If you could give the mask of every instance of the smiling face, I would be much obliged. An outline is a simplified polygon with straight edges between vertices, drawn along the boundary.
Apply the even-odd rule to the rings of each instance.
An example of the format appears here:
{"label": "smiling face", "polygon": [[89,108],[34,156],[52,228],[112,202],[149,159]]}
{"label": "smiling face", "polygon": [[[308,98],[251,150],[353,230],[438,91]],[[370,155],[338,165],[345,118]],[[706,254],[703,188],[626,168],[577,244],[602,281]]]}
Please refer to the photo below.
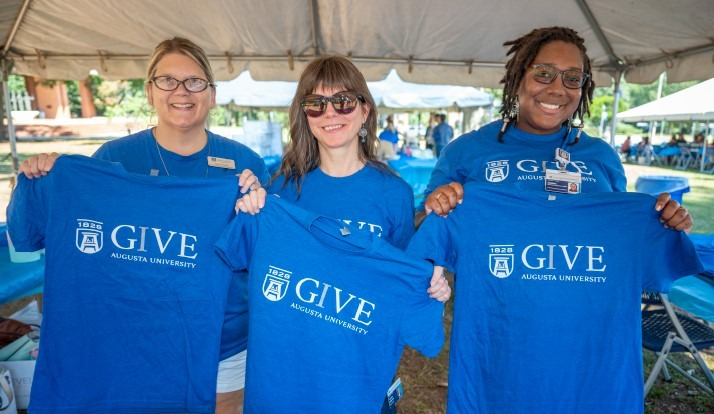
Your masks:
{"label": "smiling face", "polygon": [[[327,151],[332,151],[340,149],[345,149],[357,155],[359,142],[358,132],[362,125],[366,120],[369,113],[369,107],[365,104],[360,102],[352,113],[345,115],[340,114],[335,111],[332,103],[328,102],[325,113],[321,117],[315,118],[307,116],[307,118],[310,129],[312,133],[317,140],[320,152]],[[326,89],[320,84],[312,93],[329,97],[338,92],[344,91],[344,88],[334,88]]]}
{"label": "smiling face", "polygon": [[550,134],[558,131],[566,120],[571,117],[576,110],[581,99],[582,89],[569,89],[564,86],[562,80],[562,74],[559,74],[551,84],[542,84],[533,79],[533,64],[548,64],[554,66],[560,71],[569,70],[583,70],[584,63],[581,52],[574,44],[561,41],[553,41],[543,46],[536,56],[531,66],[527,67],[525,74],[518,90],[519,114],[516,126],[523,131],[536,134]]}
{"label": "smiling face", "polygon": [[[210,108],[215,108],[215,89],[210,86],[202,92],[194,93],[189,92],[182,84],[175,91],[165,91],[156,87],[152,82],[148,82],[146,88],[149,104],[156,110],[158,119],[158,127],[184,131],[204,130]],[[177,53],[168,53],[157,64],[154,76],[170,76],[180,81],[193,77],[207,79],[206,74],[196,62],[188,56]]]}

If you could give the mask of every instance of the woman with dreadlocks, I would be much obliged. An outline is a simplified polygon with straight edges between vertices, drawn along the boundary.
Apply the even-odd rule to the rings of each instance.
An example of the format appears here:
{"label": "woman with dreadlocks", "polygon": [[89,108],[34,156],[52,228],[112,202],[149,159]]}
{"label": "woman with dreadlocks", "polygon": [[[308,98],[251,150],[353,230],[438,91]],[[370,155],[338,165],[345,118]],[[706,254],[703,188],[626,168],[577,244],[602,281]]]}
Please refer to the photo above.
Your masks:
{"label": "woman with dreadlocks", "polygon": [[[433,211],[409,242],[407,253],[453,271],[455,298],[450,342],[447,406],[448,414],[499,413],[642,413],[644,408],[641,344],[641,295],[644,290],[668,291],[674,280],[702,269],[693,246],[684,232],[667,229],[658,222],[664,218],[666,226],[686,229],[692,225],[685,211],[665,195],[656,201],[649,195],[625,193],[625,176],[619,157],[605,142],[581,133],[582,116],[587,114],[593,87],[590,64],[582,40],[573,30],[556,27],[536,30],[507,44],[511,58],[506,66],[503,119],[457,139],[446,147],[433,174],[431,186],[459,181],[434,190],[427,201],[427,211]],[[613,226],[613,209],[629,212],[630,226]],[[642,240],[647,240],[646,249],[632,249]],[[579,127],[572,126],[571,117],[580,118]],[[656,205],[665,206],[660,214],[652,207]],[[460,198],[464,204],[454,208]]]}
{"label": "woman with dreadlocks", "polygon": [[[599,192],[626,191],[626,177],[617,153],[603,140],[590,137],[582,131],[584,115],[588,115],[594,87],[590,62],[583,39],[572,29],[561,27],[538,28],[517,39],[504,43],[511,58],[506,64],[506,73],[501,81],[504,85],[501,119],[460,137],[445,148],[433,172],[425,193],[425,201],[418,209],[416,217],[418,224],[430,212],[445,216],[463,199],[463,183],[470,181],[508,185],[518,184],[523,188],[567,192],[572,187],[554,182],[552,171],[566,170],[570,180],[578,183],[579,192]],[[654,209],[661,211],[660,219],[666,227],[688,231],[692,225],[692,220],[687,211],[666,193],[659,196]]]}

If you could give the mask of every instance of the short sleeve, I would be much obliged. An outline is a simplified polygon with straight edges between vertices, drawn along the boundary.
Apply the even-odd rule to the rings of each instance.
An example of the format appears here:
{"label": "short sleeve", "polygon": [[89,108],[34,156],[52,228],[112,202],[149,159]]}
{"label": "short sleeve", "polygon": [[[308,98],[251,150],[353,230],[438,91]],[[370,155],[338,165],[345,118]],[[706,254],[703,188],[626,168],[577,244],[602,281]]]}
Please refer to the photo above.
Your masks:
{"label": "short sleeve", "polygon": [[44,248],[47,217],[47,190],[51,184],[52,177],[45,177],[30,179],[21,174],[18,178],[18,184],[13,193],[6,211],[8,222],[8,233],[16,250],[21,252],[34,251]]}
{"label": "short sleeve", "polygon": [[240,212],[232,220],[226,228],[215,245],[217,253],[233,271],[241,271],[249,268],[252,255],[257,240],[258,226],[258,217],[245,213]]}
{"label": "short sleeve", "polygon": [[462,160],[462,156],[468,152],[468,148],[464,148],[469,138],[468,136],[463,136],[458,139],[452,141],[445,147],[440,156],[430,177],[429,182],[424,192],[424,196],[417,210],[423,212],[426,198],[438,187],[453,182],[465,183],[467,178],[463,171]]}
{"label": "short sleeve", "polygon": [[442,348],[444,343],[444,329],[443,324],[444,304],[428,296],[425,290],[421,292],[415,292],[418,297],[414,304],[405,311],[405,318],[402,325],[402,338],[405,344],[418,351],[428,357],[434,357],[438,355]]}
{"label": "short sleeve", "polygon": [[642,262],[644,266],[643,275],[643,289],[664,292],[668,292],[673,282],[682,277],[703,272],[704,268],[693,244],[685,232],[664,228],[658,219],[649,220],[645,225],[645,233],[642,240],[648,240],[642,256]]}
{"label": "short sleeve", "polygon": [[458,253],[456,226],[454,224],[459,211],[455,210],[445,218],[443,218],[435,214],[430,214],[424,221],[410,242],[407,249],[407,254],[413,257],[432,261],[436,265],[442,266],[453,272],[456,268]]}

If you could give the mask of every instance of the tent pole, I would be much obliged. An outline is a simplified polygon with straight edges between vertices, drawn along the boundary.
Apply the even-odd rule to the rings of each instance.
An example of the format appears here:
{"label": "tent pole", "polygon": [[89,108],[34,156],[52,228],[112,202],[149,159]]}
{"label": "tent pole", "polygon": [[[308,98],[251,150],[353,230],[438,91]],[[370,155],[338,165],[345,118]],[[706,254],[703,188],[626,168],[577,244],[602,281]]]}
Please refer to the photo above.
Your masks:
{"label": "tent pole", "polygon": [[702,145],[702,152],[700,168],[700,172],[704,172],[705,168],[707,164],[708,146],[707,140],[709,133],[709,121],[708,119],[705,123],[704,141]]}
{"label": "tent pole", "polygon": [[10,104],[9,82],[8,80],[9,70],[6,59],[0,57],[0,62],[1,66],[5,108],[6,116],[7,120],[8,134],[11,152],[13,170],[13,174],[16,176],[19,169],[19,162],[16,145],[16,139]]}
{"label": "tent pole", "polygon": [[620,82],[622,77],[622,73],[619,69],[614,76],[614,87],[613,94],[614,98],[613,105],[613,113],[611,127],[610,139],[610,143],[611,147],[615,148],[615,140],[617,121],[618,110],[620,93]]}

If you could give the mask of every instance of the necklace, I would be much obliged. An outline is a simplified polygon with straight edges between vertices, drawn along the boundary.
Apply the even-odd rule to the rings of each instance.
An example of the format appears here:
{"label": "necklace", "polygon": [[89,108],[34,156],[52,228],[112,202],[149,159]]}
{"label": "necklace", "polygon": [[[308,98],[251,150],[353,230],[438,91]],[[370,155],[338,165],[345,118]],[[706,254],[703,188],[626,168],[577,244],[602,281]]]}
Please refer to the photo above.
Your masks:
{"label": "necklace", "polygon": [[[162,155],[160,147],[157,140],[156,140],[155,136],[154,136],[157,152],[165,172],[167,176],[171,176],[171,175],[168,170]],[[210,144],[210,140],[208,136],[207,135],[208,152],[207,161],[210,157],[211,149]],[[205,178],[209,177],[208,176],[208,172],[209,170],[208,161],[206,165]]]}

